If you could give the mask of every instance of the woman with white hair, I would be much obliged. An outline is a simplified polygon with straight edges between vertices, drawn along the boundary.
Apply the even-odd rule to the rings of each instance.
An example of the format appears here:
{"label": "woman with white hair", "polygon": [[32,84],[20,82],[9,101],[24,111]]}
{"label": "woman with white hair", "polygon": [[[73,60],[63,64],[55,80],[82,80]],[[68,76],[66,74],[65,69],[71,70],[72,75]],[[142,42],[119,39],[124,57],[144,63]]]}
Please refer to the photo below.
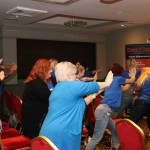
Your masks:
{"label": "woman with white hair", "polygon": [[[106,78],[105,82],[85,82],[78,80],[76,80],[76,77],[77,69],[75,65],[69,62],[61,62],[56,65],[55,72],[57,83],[49,99],[49,108],[48,113],[45,119],[40,132],[40,135],[43,135],[47,137],[61,150],[80,150],[81,135],[82,129],[82,123],[86,104],[88,104],[95,98],[95,94],[91,96],[90,94],[94,93],[99,92],[110,85],[113,79],[113,75],[111,71],[108,74]],[[86,99],[82,98],[87,95],[89,95]]]}

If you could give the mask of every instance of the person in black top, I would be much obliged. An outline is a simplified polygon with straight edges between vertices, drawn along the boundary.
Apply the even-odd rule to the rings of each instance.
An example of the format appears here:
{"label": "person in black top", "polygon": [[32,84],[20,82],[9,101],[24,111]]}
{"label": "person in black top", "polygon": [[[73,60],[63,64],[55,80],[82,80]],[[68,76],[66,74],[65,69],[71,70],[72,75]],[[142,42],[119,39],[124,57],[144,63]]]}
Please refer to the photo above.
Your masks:
{"label": "person in black top", "polygon": [[50,78],[50,75],[52,71],[50,65],[51,67],[51,64],[49,60],[45,59],[41,59],[37,60],[30,73],[28,76],[25,81],[25,88],[23,93],[22,114],[21,122],[23,130],[23,134],[31,138],[38,136],[40,129],[46,114],[47,114],[49,103],[49,97],[51,93],[47,85],[47,79]]}

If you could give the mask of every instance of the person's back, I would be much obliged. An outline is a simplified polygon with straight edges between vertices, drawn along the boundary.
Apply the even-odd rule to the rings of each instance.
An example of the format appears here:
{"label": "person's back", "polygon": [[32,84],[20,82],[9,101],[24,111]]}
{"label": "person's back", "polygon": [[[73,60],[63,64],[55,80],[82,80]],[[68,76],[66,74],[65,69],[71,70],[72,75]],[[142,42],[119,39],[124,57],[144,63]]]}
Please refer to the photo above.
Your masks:
{"label": "person's back", "polygon": [[39,59],[35,64],[32,69],[30,73],[25,81],[25,88],[23,93],[22,111],[21,121],[23,129],[23,134],[31,138],[38,136],[39,132],[40,129],[46,114],[47,114],[49,102],[48,99],[51,93],[47,85],[46,81],[50,76],[50,70],[51,72],[50,65],[50,61],[45,59]]}

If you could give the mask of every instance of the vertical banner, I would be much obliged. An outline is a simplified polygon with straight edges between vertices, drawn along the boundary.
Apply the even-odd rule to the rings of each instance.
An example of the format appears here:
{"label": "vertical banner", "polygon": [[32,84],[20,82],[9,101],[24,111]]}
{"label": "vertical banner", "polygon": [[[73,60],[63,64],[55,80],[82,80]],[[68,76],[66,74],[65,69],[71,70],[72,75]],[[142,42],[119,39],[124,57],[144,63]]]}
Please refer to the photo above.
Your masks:
{"label": "vertical banner", "polygon": [[136,60],[137,64],[137,68],[140,69],[144,67],[150,67],[150,44],[128,44],[130,45],[125,45],[125,48],[126,60],[130,58],[134,58]]}

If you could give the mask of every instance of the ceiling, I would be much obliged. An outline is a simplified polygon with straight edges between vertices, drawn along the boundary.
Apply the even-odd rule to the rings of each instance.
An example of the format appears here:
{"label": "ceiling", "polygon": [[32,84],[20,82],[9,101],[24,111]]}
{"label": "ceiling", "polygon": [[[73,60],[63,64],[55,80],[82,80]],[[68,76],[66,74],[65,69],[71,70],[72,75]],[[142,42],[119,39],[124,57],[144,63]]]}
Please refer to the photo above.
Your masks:
{"label": "ceiling", "polygon": [[[112,4],[105,4],[100,2],[100,0],[76,0],[72,3],[63,5],[51,3],[42,2],[35,0],[0,0],[0,25],[11,25],[35,26],[43,28],[49,28],[61,30],[69,30],[67,31],[75,30],[73,31],[79,30],[83,30],[84,32],[101,33],[109,31],[116,29],[125,28],[139,25],[150,24],[150,9],[149,11],[150,4],[150,0],[122,0]],[[82,20],[88,23],[85,28],[74,28],[64,26],[64,22],[69,21],[71,17],[77,20]],[[40,13],[35,11],[30,11],[30,9],[42,10]],[[29,10],[19,10],[25,8],[29,8]],[[25,13],[26,15],[17,13]]]}

